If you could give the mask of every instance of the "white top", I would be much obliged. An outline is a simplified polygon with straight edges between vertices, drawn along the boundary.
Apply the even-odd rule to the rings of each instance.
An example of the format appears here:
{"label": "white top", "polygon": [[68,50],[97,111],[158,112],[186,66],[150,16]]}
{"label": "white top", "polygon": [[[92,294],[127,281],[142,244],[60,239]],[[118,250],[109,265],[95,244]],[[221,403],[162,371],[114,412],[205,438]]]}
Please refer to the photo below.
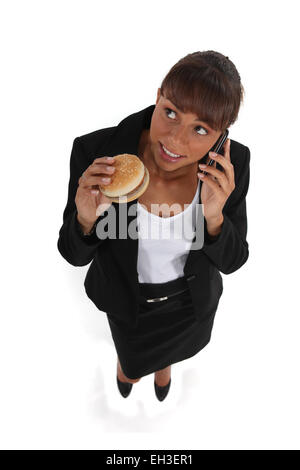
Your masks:
{"label": "white top", "polygon": [[161,283],[176,279],[185,275],[183,269],[194,237],[196,232],[196,205],[199,200],[199,195],[200,181],[199,179],[196,193],[192,202],[188,205],[184,205],[185,210],[171,217],[161,217],[150,212],[137,202],[138,249],[138,255],[137,266],[139,283]]}

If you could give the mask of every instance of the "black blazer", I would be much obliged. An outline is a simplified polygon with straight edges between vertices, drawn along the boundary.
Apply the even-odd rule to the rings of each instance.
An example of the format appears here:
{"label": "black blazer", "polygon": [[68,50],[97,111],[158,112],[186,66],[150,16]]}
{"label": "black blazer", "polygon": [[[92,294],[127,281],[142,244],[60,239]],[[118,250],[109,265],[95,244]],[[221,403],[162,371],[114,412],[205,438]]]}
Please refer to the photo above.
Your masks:
{"label": "black blazer", "polygon": [[[87,272],[84,284],[87,295],[101,311],[107,312],[125,327],[136,326],[139,293],[138,288],[137,258],[138,252],[138,238],[99,239],[96,232],[89,236],[83,236],[77,218],[75,199],[79,178],[84,171],[97,157],[112,156],[123,153],[138,154],[139,139],[143,128],[150,128],[151,118],[156,105],[152,105],[125,118],[116,126],[102,129],[74,138],[70,161],[70,174],[67,203],[63,213],[63,224],[60,229],[57,246],[60,253],[72,266],[83,266],[91,263]],[[232,139],[230,152],[235,174],[235,188],[227,200],[223,209],[224,220],[220,234],[213,242],[206,229],[206,222],[204,218],[204,242],[201,249],[190,251],[184,267],[184,273],[187,277],[196,317],[203,322],[209,321],[214,314],[223,291],[223,281],[220,273],[229,274],[237,270],[247,261],[249,254],[248,244],[246,240],[247,230],[246,195],[248,191],[250,171],[250,152],[248,147]],[[136,211],[134,216],[128,215],[128,226],[136,220]],[[137,199],[126,204],[129,213],[129,206],[136,205]],[[119,204],[112,203],[118,217]],[[97,219],[97,223],[107,215],[106,211]],[[199,204],[201,204],[201,194],[202,180],[200,186]],[[206,162],[207,153],[200,161]]]}

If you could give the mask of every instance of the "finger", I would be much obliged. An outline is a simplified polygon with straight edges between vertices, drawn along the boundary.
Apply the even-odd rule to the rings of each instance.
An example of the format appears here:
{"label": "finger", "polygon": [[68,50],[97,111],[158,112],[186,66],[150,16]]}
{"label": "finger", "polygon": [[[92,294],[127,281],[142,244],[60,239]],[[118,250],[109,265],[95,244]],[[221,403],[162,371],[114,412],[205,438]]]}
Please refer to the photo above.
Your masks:
{"label": "finger", "polygon": [[[225,157],[226,151],[225,147],[224,149],[224,156],[220,154],[216,154],[215,152],[209,152],[209,157],[213,160],[221,165],[225,170],[230,168],[231,166],[230,156],[229,155],[229,159]],[[228,156],[228,153],[227,154]]]}
{"label": "finger", "polygon": [[99,193],[99,186],[95,185],[93,185],[91,190],[91,194],[95,195],[96,197]]}
{"label": "finger", "polygon": [[93,163],[115,163],[115,161],[114,157],[110,157],[106,156],[104,157],[99,157],[95,159],[94,159]]}
{"label": "finger", "polygon": [[[213,165],[213,166],[216,170],[216,160]],[[215,176],[212,177],[214,178],[212,179],[217,180],[217,177]]]}
{"label": "finger", "polygon": [[230,153],[230,139],[227,139],[224,145],[224,157],[230,162],[231,162]]}
{"label": "finger", "polygon": [[109,176],[114,174],[115,170],[115,168],[107,165],[99,164],[95,164],[97,165],[92,165],[85,170],[82,174],[78,181],[78,184],[85,183],[91,177],[99,177],[101,174],[103,178],[109,177]]}
{"label": "finger", "polygon": [[224,194],[224,191],[222,186],[216,181],[215,181],[208,176],[210,175],[205,175],[201,173],[198,172],[197,175],[203,182],[208,184],[214,191],[220,194],[220,196]]}
{"label": "finger", "polygon": [[103,177],[92,176],[88,177],[81,179],[80,184],[83,187],[90,187],[94,185],[97,185],[108,184],[111,182],[111,178],[110,178],[106,176],[104,177]]}
{"label": "finger", "polygon": [[[214,155],[210,152],[209,151],[209,156],[218,163],[224,168],[224,171],[229,181],[235,180],[234,179],[234,169],[233,165],[230,160],[230,154],[228,159],[228,152],[226,157],[219,154]],[[228,149],[227,152],[229,151]]]}
{"label": "finger", "polygon": [[[217,181],[217,176],[214,174],[210,174],[208,171],[207,175],[208,173],[209,178],[213,180],[213,181]],[[214,163],[207,168],[212,168],[216,169],[216,161],[214,161]]]}
{"label": "finger", "polygon": [[230,190],[229,189],[230,184],[227,177],[225,173],[215,168],[216,163],[213,165],[209,165],[204,168],[199,164],[199,168],[207,173],[206,177],[217,183],[219,187],[223,187],[224,191]]}
{"label": "finger", "polygon": [[217,169],[216,166],[216,162],[212,165],[208,165],[204,166],[201,164],[199,164],[199,168],[210,175],[212,179],[221,179],[219,180],[226,178],[226,176],[224,172]]}
{"label": "finger", "polygon": [[97,174],[101,173],[112,174],[116,171],[114,167],[115,166],[97,163],[96,164],[92,164],[88,169],[87,171],[88,171],[90,175]]}
{"label": "finger", "polygon": [[108,203],[104,202],[100,204],[97,207],[96,212],[96,216],[99,216],[100,215],[106,210],[110,207],[111,203],[109,201]]}

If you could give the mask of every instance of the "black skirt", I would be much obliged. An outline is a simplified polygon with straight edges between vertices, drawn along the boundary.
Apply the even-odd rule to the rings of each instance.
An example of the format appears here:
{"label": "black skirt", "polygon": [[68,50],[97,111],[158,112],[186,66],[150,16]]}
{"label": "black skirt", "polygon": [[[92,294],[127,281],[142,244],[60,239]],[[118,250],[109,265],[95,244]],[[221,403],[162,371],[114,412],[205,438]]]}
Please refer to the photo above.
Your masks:
{"label": "black skirt", "polygon": [[[115,320],[107,313],[110,329],[120,363],[124,374],[131,379],[140,378],[173,364],[184,360],[193,356],[206,346],[210,339],[211,328],[198,321],[195,315],[190,292],[185,276],[165,283],[139,283],[140,292],[138,322],[137,327],[126,331],[116,324]],[[153,302],[146,302],[150,299],[157,299]]]}

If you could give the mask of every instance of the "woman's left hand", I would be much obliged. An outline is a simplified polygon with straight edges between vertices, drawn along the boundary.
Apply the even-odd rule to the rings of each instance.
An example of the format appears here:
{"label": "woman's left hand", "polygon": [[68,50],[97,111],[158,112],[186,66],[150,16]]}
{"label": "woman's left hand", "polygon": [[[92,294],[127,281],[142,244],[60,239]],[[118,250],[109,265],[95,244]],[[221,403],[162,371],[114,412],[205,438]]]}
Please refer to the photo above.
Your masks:
{"label": "woman's left hand", "polygon": [[[209,156],[209,158],[213,158],[215,162],[212,166],[208,165],[204,168],[199,164],[200,169],[208,173],[202,177],[198,176],[202,173],[197,173],[198,177],[203,181],[201,192],[201,202],[204,206],[204,215],[207,221],[207,222],[217,220],[222,218],[222,210],[229,196],[235,188],[234,166],[231,162],[230,155],[230,141],[228,138],[224,146],[224,156],[218,154],[214,157]],[[224,168],[224,172],[216,169],[216,161]]]}

